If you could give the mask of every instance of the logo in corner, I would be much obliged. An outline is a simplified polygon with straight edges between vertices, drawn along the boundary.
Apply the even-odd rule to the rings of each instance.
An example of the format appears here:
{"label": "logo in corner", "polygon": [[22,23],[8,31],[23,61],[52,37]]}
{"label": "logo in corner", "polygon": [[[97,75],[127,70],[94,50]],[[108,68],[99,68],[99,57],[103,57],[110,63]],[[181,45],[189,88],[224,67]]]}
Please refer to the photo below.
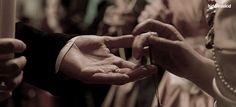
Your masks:
{"label": "logo in corner", "polygon": [[211,0],[209,1],[208,2],[208,8],[211,8],[209,9],[214,8],[231,8],[231,4],[228,4],[227,1],[229,0]]}
{"label": "logo in corner", "polygon": [[222,4],[226,4],[227,0],[214,0],[217,2],[215,3]]}

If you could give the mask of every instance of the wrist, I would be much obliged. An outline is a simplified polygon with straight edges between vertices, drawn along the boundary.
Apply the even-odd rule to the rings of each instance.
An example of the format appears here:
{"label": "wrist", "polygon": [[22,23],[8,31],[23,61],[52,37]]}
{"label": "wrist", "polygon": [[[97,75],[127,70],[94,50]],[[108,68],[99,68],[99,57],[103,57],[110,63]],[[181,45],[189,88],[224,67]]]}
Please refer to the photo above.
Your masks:
{"label": "wrist", "polygon": [[211,84],[215,74],[214,69],[214,62],[212,60],[205,57],[201,56],[197,62],[196,64],[195,62],[195,67],[193,67],[192,71],[189,72],[192,74],[185,77],[190,80],[198,86],[204,91],[206,92],[213,97],[215,97],[216,96],[213,90],[213,88]]}
{"label": "wrist", "polygon": [[67,43],[61,50],[57,58],[55,66],[55,71],[56,69],[55,73],[58,73],[61,69],[61,64],[65,56],[71,48],[73,45],[77,37],[73,37],[75,38],[70,39]]}

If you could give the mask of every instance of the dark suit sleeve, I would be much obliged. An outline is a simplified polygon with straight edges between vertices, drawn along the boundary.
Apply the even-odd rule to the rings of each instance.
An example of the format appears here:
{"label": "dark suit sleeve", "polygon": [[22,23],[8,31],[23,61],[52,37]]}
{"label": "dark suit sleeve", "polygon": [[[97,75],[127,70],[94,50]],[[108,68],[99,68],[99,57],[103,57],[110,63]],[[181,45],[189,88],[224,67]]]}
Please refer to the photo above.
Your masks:
{"label": "dark suit sleeve", "polygon": [[58,55],[60,51],[67,42],[69,40],[74,36],[64,34],[52,33],[46,33],[35,29],[26,25],[21,22],[20,22],[16,24],[16,38],[21,40],[27,45],[27,49],[21,54],[16,54],[16,56],[25,56],[27,59],[27,63],[24,69],[24,81],[25,81],[35,86],[48,91],[55,94],[58,94],[60,90],[56,90],[55,88],[59,87],[63,80],[59,76],[55,74],[55,63]]}
{"label": "dark suit sleeve", "polygon": [[[16,38],[22,40],[27,45],[27,49],[22,54],[18,54],[15,56],[25,56],[27,59],[27,63],[24,69],[24,79],[23,81],[42,89],[47,91],[54,95],[59,96],[63,96],[65,100],[69,102],[67,106],[72,106],[77,105],[82,107],[86,107],[86,105],[91,105],[86,103],[93,98],[96,104],[100,105],[107,92],[109,88],[109,85],[104,85],[86,84],[78,80],[66,79],[62,78],[59,74],[55,74],[55,63],[58,55],[62,47],[66,44],[68,40],[74,37],[69,35],[61,34],[55,34],[47,33],[37,30],[22,23],[16,23]],[[88,95],[90,96],[88,99]]]}

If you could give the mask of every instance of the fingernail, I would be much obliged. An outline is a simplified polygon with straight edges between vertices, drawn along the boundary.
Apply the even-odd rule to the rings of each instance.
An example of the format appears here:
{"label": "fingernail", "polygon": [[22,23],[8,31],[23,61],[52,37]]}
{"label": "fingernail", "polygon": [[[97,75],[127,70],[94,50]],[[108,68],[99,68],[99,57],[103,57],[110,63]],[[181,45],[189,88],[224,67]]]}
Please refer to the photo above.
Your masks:
{"label": "fingernail", "polygon": [[101,69],[98,69],[99,72],[105,73],[105,70]]}

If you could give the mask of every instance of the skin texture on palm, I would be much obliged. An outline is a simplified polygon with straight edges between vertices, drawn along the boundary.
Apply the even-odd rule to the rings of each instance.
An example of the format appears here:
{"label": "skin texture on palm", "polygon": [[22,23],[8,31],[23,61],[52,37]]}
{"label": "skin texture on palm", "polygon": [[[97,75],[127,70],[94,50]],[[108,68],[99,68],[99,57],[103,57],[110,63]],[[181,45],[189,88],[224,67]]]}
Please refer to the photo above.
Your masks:
{"label": "skin texture on palm", "polygon": [[108,84],[122,84],[142,78],[155,72],[156,68],[154,65],[141,65],[133,63],[134,62],[127,61],[111,53],[110,54],[110,49],[123,47],[121,48],[123,48],[132,46],[132,42],[134,38],[133,36],[129,35],[117,37],[97,36],[91,35],[87,35],[89,36],[78,36],[70,50],[67,53],[62,61],[60,70],[65,74],[72,78],[80,80],[87,83]]}
{"label": "skin texture on palm", "polygon": [[[211,85],[210,85],[214,76],[214,66],[213,61],[209,59],[202,56],[198,53],[186,42],[182,36],[173,26],[163,23],[159,21],[152,20],[148,20],[140,24],[135,28],[133,34],[139,36],[135,38],[133,48],[133,55],[136,59],[141,57],[144,50],[143,48],[144,46],[151,45],[152,54],[152,58],[154,63],[159,65],[178,76],[183,77],[188,79],[196,84],[205,91],[207,92],[214,97],[216,93],[214,93]],[[150,31],[155,32],[157,33],[149,33],[143,34],[141,33],[148,32]]]}
{"label": "skin texture on palm", "polygon": [[25,50],[26,46],[22,41],[15,39],[0,39],[0,80],[1,84],[0,89],[0,101],[2,101],[10,97],[12,92],[16,87],[22,80],[23,76],[23,72],[22,70],[26,63],[26,58],[22,56],[22,57],[17,58],[13,58],[9,57],[9,54],[17,53],[22,52]]}

